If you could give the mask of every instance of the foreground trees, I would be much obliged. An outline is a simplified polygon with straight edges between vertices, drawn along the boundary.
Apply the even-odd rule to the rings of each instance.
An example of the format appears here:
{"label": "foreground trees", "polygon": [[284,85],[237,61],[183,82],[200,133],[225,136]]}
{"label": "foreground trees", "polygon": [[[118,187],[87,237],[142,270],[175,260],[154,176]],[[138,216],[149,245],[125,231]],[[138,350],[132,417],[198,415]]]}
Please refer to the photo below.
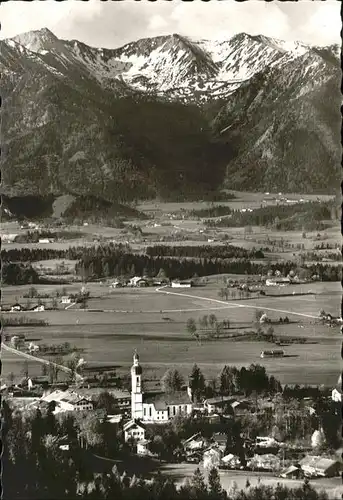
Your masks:
{"label": "foreground trees", "polygon": [[[25,416],[21,411],[12,411],[5,400],[2,407],[2,438],[4,444],[2,458],[2,476],[3,496],[4,500],[42,500],[46,499],[71,500],[81,499],[86,500],[218,500],[290,500],[329,500],[325,493],[318,493],[306,482],[300,487],[292,489],[279,485],[275,487],[258,484],[239,491],[237,487],[226,493],[222,487],[217,469],[209,470],[207,481],[199,469],[195,469],[193,476],[178,490],[173,481],[157,473],[150,482],[134,476],[130,477],[125,474],[120,475],[117,468],[113,468],[111,473],[94,473],[91,464],[84,461],[78,443],[78,428],[80,424],[70,415],[61,417],[60,421],[56,420],[51,406],[45,416],[38,410]],[[103,436],[104,441],[109,442],[114,439],[108,435],[105,428],[92,415],[82,423],[82,429],[90,443],[99,444],[93,433]],[[239,438],[240,428],[233,429],[227,444],[229,449],[240,448]],[[70,449],[63,452],[59,446],[66,438]],[[170,446],[175,447],[175,436],[170,428]],[[159,437],[155,439],[157,447],[161,441]]]}

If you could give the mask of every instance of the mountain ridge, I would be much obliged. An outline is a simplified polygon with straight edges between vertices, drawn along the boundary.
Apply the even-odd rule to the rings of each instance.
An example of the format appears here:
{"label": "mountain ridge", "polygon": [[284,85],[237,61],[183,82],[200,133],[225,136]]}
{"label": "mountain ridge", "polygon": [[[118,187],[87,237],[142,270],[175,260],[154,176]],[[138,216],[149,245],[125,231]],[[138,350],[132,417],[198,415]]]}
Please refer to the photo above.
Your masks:
{"label": "mountain ridge", "polygon": [[94,48],[76,40],[61,40],[45,29],[0,41],[0,66],[3,76],[3,182],[9,196],[72,194],[78,196],[90,195],[112,202],[123,203],[142,198],[202,195],[207,190],[214,192],[223,188],[317,192],[332,191],[340,178],[340,68],[338,47],[311,47],[299,42],[288,42],[242,33],[223,41],[196,40],[176,34],[138,40],[115,49]]}

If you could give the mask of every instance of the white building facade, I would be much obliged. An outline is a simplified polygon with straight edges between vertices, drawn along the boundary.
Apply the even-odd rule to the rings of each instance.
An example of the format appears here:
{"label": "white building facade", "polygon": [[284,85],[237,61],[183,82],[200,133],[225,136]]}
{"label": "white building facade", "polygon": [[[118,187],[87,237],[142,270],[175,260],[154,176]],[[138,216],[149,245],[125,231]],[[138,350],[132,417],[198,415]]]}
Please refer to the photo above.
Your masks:
{"label": "white building facade", "polygon": [[135,353],[133,359],[133,364],[131,368],[131,417],[134,422],[138,420],[149,423],[162,423],[167,422],[178,415],[182,415],[186,416],[192,414],[193,406],[189,393],[185,391],[168,394],[162,393],[144,394],[142,386],[142,369],[139,363],[139,356]]}

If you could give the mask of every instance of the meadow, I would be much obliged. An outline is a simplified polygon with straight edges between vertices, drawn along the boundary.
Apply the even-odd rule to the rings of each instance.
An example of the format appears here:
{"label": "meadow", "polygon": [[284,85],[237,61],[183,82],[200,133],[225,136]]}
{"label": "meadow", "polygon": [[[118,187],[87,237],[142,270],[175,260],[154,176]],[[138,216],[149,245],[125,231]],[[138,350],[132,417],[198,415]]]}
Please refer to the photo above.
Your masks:
{"label": "meadow", "polygon": [[[154,289],[116,289],[111,291],[104,285],[92,284],[92,295],[97,297],[89,299],[88,310],[82,310],[72,307],[67,310],[25,314],[48,321],[50,326],[5,328],[10,333],[25,333],[27,340],[55,344],[68,341],[82,350],[82,356],[89,365],[104,366],[117,366],[119,374],[127,374],[134,349],[138,349],[147,379],[160,379],[167,367],[177,367],[187,378],[193,363],[197,362],[208,378],[215,378],[225,364],[247,366],[252,363],[263,364],[269,373],[275,375],[283,384],[335,384],[340,367],[340,352],[341,336],[338,327],[330,328],[318,322],[318,313],[322,308],[337,315],[340,300],[339,283],[323,283],[311,284],[312,292],[319,294],[296,297],[268,297],[246,300],[230,300],[226,302],[218,298],[218,290],[221,285],[221,279],[210,278],[209,286],[184,290],[164,289],[158,292]],[[200,344],[187,333],[186,320],[192,316],[196,321],[205,314],[215,314],[220,321],[226,318],[230,320],[229,334],[237,334],[251,331],[254,326],[256,310],[265,310],[273,321],[286,314],[292,322],[288,325],[273,325],[275,335],[306,338],[308,344],[291,344],[284,348],[286,356],[280,359],[260,359],[261,350],[272,348],[270,343],[259,341],[230,339],[225,337],[211,340],[203,339]],[[3,359],[5,368],[3,375],[15,369],[16,359]],[[98,308],[109,312],[95,312],[91,310]],[[18,371],[23,361],[18,357]],[[308,291],[307,285],[301,289]],[[38,375],[42,369],[38,366]],[[15,292],[20,291],[13,286]]]}

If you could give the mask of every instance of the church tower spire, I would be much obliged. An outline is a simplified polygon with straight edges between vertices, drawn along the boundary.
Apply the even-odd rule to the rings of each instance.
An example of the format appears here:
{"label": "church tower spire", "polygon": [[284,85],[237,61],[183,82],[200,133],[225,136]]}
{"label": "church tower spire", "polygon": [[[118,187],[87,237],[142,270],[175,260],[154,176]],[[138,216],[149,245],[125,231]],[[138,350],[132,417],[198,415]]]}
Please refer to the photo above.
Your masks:
{"label": "church tower spire", "polygon": [[136,419],[143,419],[143,396],[141,379],[142,377],[142,369],[139,363],[139,356],[135,350],[133,357],[133,364],[131,368],[131,418],[135,420]]}

